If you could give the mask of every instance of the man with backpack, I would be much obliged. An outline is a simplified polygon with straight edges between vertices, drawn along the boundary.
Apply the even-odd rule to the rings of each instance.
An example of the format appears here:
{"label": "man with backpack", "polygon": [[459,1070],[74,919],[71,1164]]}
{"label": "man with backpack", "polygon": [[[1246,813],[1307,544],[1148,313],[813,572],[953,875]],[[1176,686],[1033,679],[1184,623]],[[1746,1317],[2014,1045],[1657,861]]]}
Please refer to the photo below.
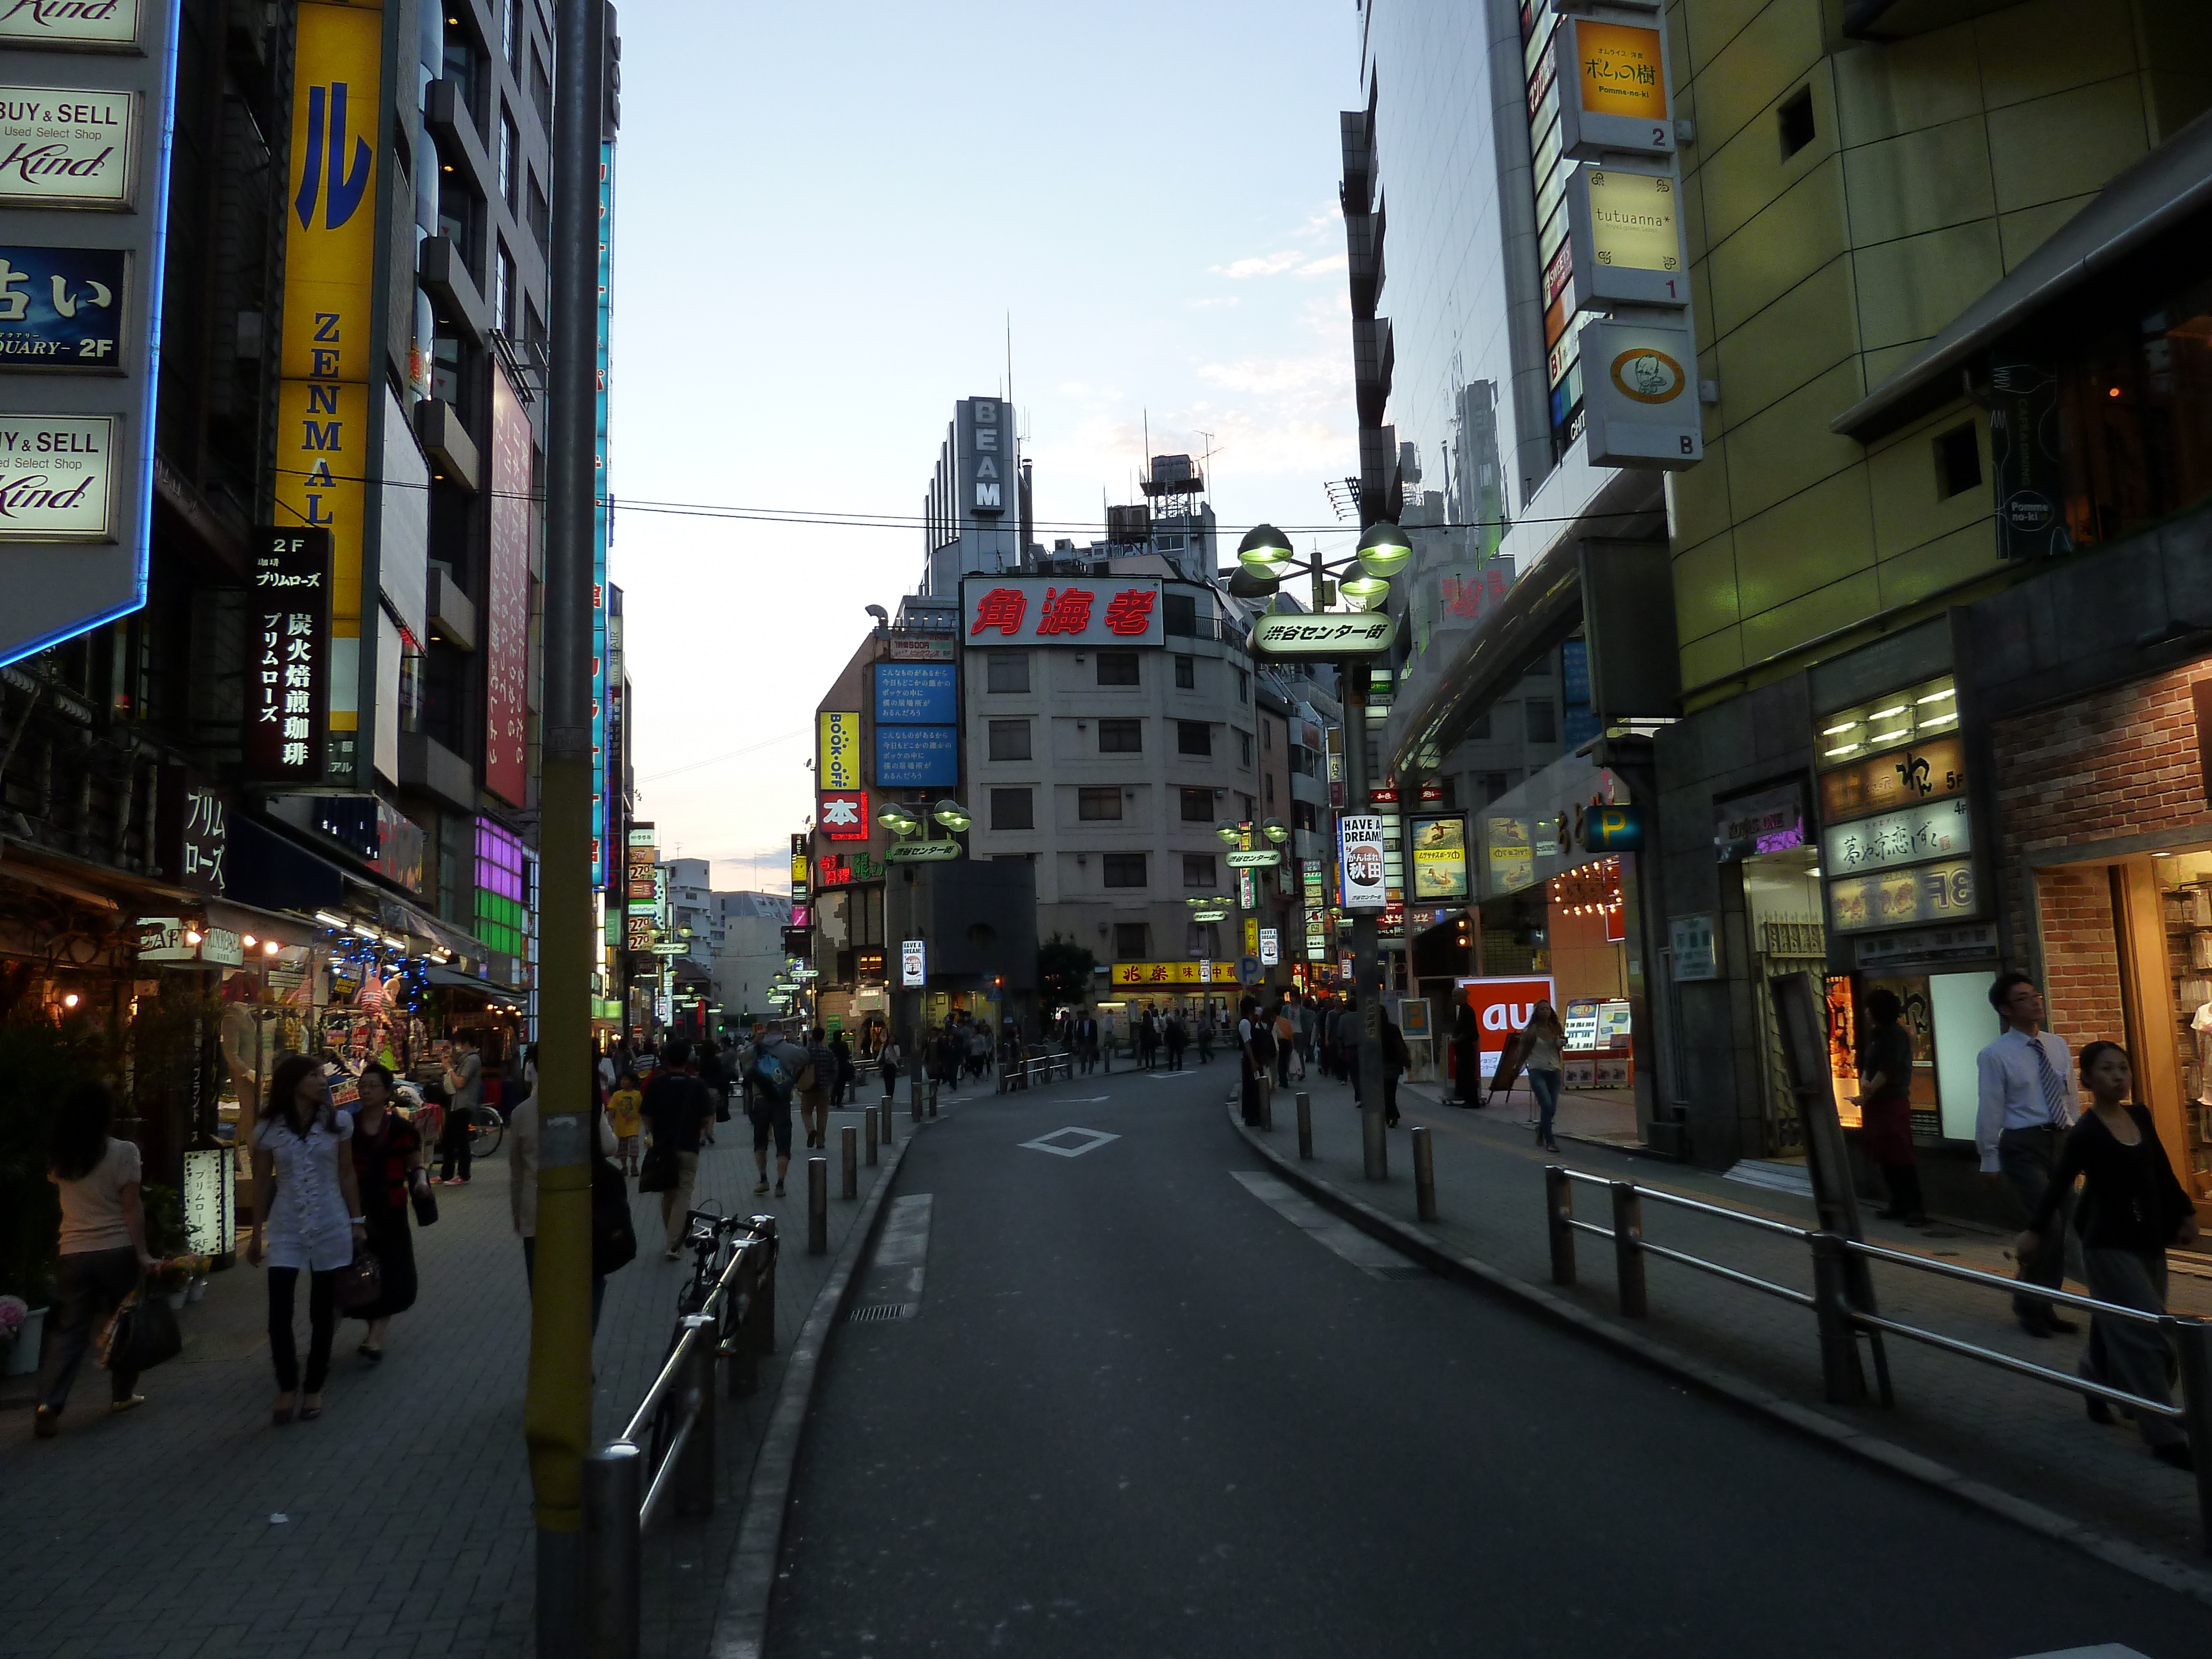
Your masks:
{"label": "man with backpack", "polygon": [[787,1041],[780,1031],[772,1030],[755,1046],[746,1077],[750,1086],[747,1110],[752,1127],[757,1174],[756,1196],[768,1193],[767,1160],[769,1143],[773,1136],[777,1152],[775,1195],[783,1197],[793,1140],[792,1105],[799,1091],[814,1088],[815,1070],[806,1050]]}

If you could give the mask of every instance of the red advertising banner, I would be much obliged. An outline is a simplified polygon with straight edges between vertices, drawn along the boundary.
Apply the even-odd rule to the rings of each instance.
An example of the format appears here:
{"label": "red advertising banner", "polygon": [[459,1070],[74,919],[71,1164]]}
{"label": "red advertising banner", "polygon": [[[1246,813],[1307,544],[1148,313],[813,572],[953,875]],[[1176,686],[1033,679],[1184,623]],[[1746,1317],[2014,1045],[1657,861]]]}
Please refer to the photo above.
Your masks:
{"label": "red advertising banner", "polygon": [[1461,978],[1456,981],[1457,990],[1474,1012],[1480,1034],[1479,1042],[1486,1073],[1493,1066],[1510,1036],[1527,1026],[1539,1001],[1556,1003],[1553,978],[1546,975],[1508,977]]}
{"label": "red advertising banner", "polygon": [[513,806],[526,805],[526,753],[532,433],[526,415],[502,373],[493,374],[489,565],[486,614],[486,787]]}

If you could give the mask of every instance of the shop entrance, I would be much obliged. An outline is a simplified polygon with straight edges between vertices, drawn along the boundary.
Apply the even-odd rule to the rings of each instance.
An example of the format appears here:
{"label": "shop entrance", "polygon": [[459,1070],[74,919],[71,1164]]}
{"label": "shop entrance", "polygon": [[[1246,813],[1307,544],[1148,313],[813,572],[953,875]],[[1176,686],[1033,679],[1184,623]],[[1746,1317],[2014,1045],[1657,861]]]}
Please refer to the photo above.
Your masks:
{"label": "shop entrance", "polygon": [[1751,976],[1759,1027],[1759,1058],[1766,1158],[1802,1157],[1805,1146],[1802,1122],[1790,1085],[1773,1000],[1767,988],[1774,976],[1808,971],[1825,984],[1827,965],[1826,937],[1822,915],[1818,852],[1808,845],[1747,857],[1739,865],[1743,887],[1747,938],[1753,957]]}
{"label": "shop entrance", "polygon": [[2051,1027],[2075,1049],[2100,1039],[2123,1042],[2134,1061],[2137,1096],[2149,1109],[2177,1172],[2202,1209],[2212,1205],[2212,847],[2133,856],[2119,860],[2048,865],[2035,871],[2036,917]]}

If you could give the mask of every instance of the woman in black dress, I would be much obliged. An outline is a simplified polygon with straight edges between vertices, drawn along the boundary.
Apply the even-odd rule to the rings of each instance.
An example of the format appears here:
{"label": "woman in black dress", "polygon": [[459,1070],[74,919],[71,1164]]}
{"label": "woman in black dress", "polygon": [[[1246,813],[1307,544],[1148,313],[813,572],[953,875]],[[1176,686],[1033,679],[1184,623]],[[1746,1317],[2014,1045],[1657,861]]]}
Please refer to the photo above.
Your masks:
{"label": "woman in black dress", "polygon": [[418,1286],[409,1212],[412,1193],[428,1190],[421,1139],[412,1124],[392,1109],[396,1093],[392,1073],[381,1064],[371,1062],[362,1073],[351,1146],[369,1250],[375,1252],[380,1272],[380,1294],[374,1301],[349,1310],[348,1317],[367,1321],[368,1328],[358,1352],[372,1364],[381,1360],[385,1337],[392,1317],[414,1305]]}
{"label": "woman in black dress", "polygon": [[[2191,1243],[2198,1233],[2193,1205],[2160,1146],[2148,1109],[2131,1100],[2132,1079],[2128,1054],[2116,1043],[2098,1041],[2084,1047],[2079,1062],[2081,1081],[2093,1097],[2093,1107],[2069,1131],[2042,1202],[2014,1245],[2023,1261],[2033,1254],[2078,1176],[2086,1176],[2086,1188],[2076,1216],[2089,1291],[2097,1299],[2158,1315],[2166,1313],[2166,1247]],[[2080,1366],[2087,1379],[2161,1403],[2168,1401],[2168,1347],[2162,1332],[2146,1322],[2098,1315]],[[2153,1455],[2181,1468],[2194,1468],[2194,1455],[2185,1435],[2172,1418],[2138,1411],[2137,1427]],[[2087,1413],[2094,1421],[2111,1422],[2110,1405],[2092,1395]]]}

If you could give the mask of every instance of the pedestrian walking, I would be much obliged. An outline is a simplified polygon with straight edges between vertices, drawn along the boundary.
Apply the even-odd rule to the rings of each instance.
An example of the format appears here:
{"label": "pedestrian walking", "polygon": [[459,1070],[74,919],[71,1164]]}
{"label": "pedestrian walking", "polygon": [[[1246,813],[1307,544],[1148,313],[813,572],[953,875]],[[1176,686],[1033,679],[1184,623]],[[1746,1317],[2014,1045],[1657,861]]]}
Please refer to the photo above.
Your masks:
{"label": "pedestrian walking", "polygon": [[1200,1065],[1210,1064],[1218,1036],[1217,1021],[1212,1009],[1209,1006],[1203,1012],[1197,1024],[1196,1042]]}
{"label": "pedestrian walking", "polygon": [[681,1039],[669,1039],[663,1054],[663,1065],[657,1068],[643,1092],[640,1110],[649,1128],[654,1157],[663,1163],[668,1184],[659,1189],[665,1243],[665,1260],[676,1261],[684,1237],[706,1126],[713,1118],[713,1102],[690,1070],[689,1044]]}
{"label": "pedestrian walking", "polygon": [[378,1062],[370,1062],[362,1073],[350,1149],[368,1248],[374,1252],[379,1267],[379,1295],[372,1301],[348,1310],[348,1317],[367,1322],[368,1329],[357,1352],[372,1364],[380,1362],[391,1320],[413,1305],[419,1292],[410,1212],[415,1194],[428,1192],[421,1138],[412,1125],[395,1110],[396,1081],[390,1069]]}
{"label": "pedestrian walking", "polygon": [[824,1041],[824,1032],[817,1028],[810,1034],[807,1076],[805,1086],[799,1091],[799,1112],[807,1148],[826,1147],[826,1130],[830,1097],[839,1074],[835,1056]]}
{"label": "pedestrian walking", "polygon": [[1457,1104],[1464,1108],[1480,1109],[1485,1104],[1480,1076],[1480,1027],[1473,1006],[1463,995],[1456,999],[1450,1040]]}
{"label": "pedestrian walking", "polygon": [[1364,1024],[1358,1010],[1347,1000],[1337,1016],[1333,1027],[1339,1064],[1353,1092],[1355,1109],[1360,1109],[1362,1085],[1358,1056],[1359,1046],[1364,1037]]}
{"label": "pedestrian walking", "polygon": [[[351,1116],[336,1109],[320,1066],[311,1056],[295,1054],[280,1063],[272,1079],[266,1109],[252,1132],[255,1220],[245,1253],[251,1266],[267,1265],[269,1340],[278,1395],[271,1415],[276,1425],[319,1419],[336,1324],[335,1292],[339,1273],[350,1266],[367,1237],[354,1162],[346,1144],[354,1133]],[[309,1274],[310,1343],[304,1375],[299,1368],[293,1319],[298,1280],[301,1272]]]}
{"label": "pedestrian walking", "polygon": [[620,1172],[627,1177],[637,1174],[640,1135],[641,1127],[641,1091],[636,1073],[624,1068],[618,1076],[616,1087],[609,1099],[607,1112],[615,1141]]}
{"label": "pedestrian walking", "polygon": [[[2070,1128],[2030,1224],[2015,1240],[2015,1250],[2024,1261],[2041,1253],[2043,1230],[2056,1224],[2077,1177],[2086,1178],[2080,1204],[2080,1239],[2087,1285],[2093,1298],[2163,1317],[2166,1312],[2167,1247],[2193,1243],[2199,1233],[2193,1205],[2160,1144],[2149,1109],[2133,1099],[2133,1079],[2127,1053],[2116,1042],[2095,1042],[2084,1046],[2079,1078],[2092,1097],[2091,1109]],[[2098,1314],[2079,1368],[2085,1379],[2164,1404],[2170,1403],[2168,1376],[2172,1357],[2162,1331],[2140,1322]],[[2180,1468],[2193,1470],[2197,1452],[2172,1418],[2140,1410],[2134,1413],[2139,1432],[2154,1455]],[[2094,1422],[2113,1421],[2108,1402],[2089,1395],[2087,1413]]]}
{"label": "pedestrian walking", "polygon": [[878,1054],[878,1071],[883,1085],[884,1104],[887,1109],[894,1100],[896,1085],[901,1074],[902,1051],[896,1039],[887,1033],[884,1043]]}
{"label": "pedestrian walking", "polygon": [[1258,1127],[1262,1122],[1262,1093],[1267,1068],[1258,1048],[1259,1040],[1266,1034],[1256,1001],[1248,996],[1240,1001],[1237,1036],[1240,1051],[1240,1109],[1243,1123]]}
{"label": "pedestrian walking", "polygon": [[[537,1047],[533,1043],[526,1053],[525,1077],[532,1092],[508,1109],[504,1141],[508,1154],[511,1222],[521,1244],[527,1287],[534,1293],[535,1232],[538,1216],[538,1177],[543,1154],[539,1103],[535,1092]],[[591,1164],[592,1181],[592,1261],[591,1287],[591,1328],[595,1337],[605,1293],[600,1187],[611,1143],[605,1113],[595,1109],[591,1115],[592,1134]],[[617,1227],[627,1224],[625,1212],[614,1219]],[[635,1254],[634,1237],[628,1248]]]}
{"label": "pedestrian walking", "polygon": [[1532,1009],[1530,1019],[1522,1034],[1526,1040],[1525,1061],[1536,1115],[1535,1140],[1540,1148],[1554,1152],[1560,1151],[1553,1132],[1563,1078],[1564,1026],[1554,1007],[1547,1000],[1539,1000]]}
{"label": "pedestrian walking", "polygon": [[[58,1188],[61,1212],[54,1314],[46,1330],[37,1388],[34,1436],[52,1437],[97,1322],[104,1322],[143,1282],[156,1262],[149,1251],[141,1191],[141,1154],[135,1144],[109,1135],[114,1101],[105,1084],[87,1081],[74,1087],[61,1100],[49,1135],[47,1177]],[[120,1413],[146,1403],[136,1390],[137,1373],[126,1368],[110,1369],[110,1413]]]}
{"label": "pedestrian walking", "polygon": [[441,1184],[470,1184],[474,1115],[482,1103],[482,1060],[472,1038],[464,1033],[454,1038],[453,1053],[442,1080],[449,1099],[440,1138],[441,1169],[435,1181]]}
{"label": "pedestrian walking", "polygon": [[1857,1060],[1861,1088],[1862,1145],[1869,1160],[1881,1170],[1889,1201],[1880,1215],[1917,1227],[1928,1224],[1911,1137],[1910,1100],[1913,1066],[1911,1035],[1901,1023],[1903,1004],[1893,991],[1877,988],[1866,997],[1864,1006],[1869,1022]]}
{"label": "pedestrian walking", "polygon": [[[1996,976],[1988,997],[2008,1029],[1978,1054],[1977,1145],[1984,1180],[2009,1185],[2030,1217],[2041,1212],[2064,1138],[2080,1114],[2071,1060],[2064,1041],[2041,1029],[2047,1011],[2040,990],[2027,974],[2008,970]],[[2023,1285],[2059,1287],[2066,1273],[2068,1231],[2073,1207],[2071,1191],[2062,1188],[2047,1224],[2036,1229],[2036,1248],[2020,1257],[2015,1279]],[[2013,1310],[2024,1331],[2038,1338],[2078,1330],[2045,1299],[2016,1292]]]}
{"label": "pedestrian walking", "polygon": [[791,1152],[793,1103],[800,1091],[815,1087],[812,1064],[806,1052],[772,1030],[755,1047],[747,1075],[750,1086],[748,1105],[757,1173],[756,1196],[768,1193],[767,1150],[773,1139],[776,1153],[775,1196],[783,1197]]}
{"label": "pedestrian walking", "polygon": [[830,1082],[833,1104],[848,1104],[854,1101],[854,1088],[857,1073],[850,1046],[842,1029],[830,1038],[830,1045],[834,1062],[834,1071]]}
{"label": "pedestrian walking", "polygon": [[1074,1043],[1085,1076],[1092,1074],[1097,1060],[1099,1034],[1098,1024],[1095,1013],[1086,1007],[1073,1025]]}
{"label": "pedestrian walking", "polygon": [[1277,1088],[1287,1088],[1290,1081],[1291,1066],[1296,1054],[1297,1027],[1291,1013],[1296,1003],[1287,999],[1277,1006],[1272,1024],[1273,1034],[1275,1039],[1275,1066],[1273,1082]]}
{"label": "pedestrian walking", "polygon": [[1170,1012],[1166,1019],[1164,1034],[1169,1071],[1175,1072],[1182,1071],[1183,1056],[1188,1044],[1188,1032],[1179,1013]]}

